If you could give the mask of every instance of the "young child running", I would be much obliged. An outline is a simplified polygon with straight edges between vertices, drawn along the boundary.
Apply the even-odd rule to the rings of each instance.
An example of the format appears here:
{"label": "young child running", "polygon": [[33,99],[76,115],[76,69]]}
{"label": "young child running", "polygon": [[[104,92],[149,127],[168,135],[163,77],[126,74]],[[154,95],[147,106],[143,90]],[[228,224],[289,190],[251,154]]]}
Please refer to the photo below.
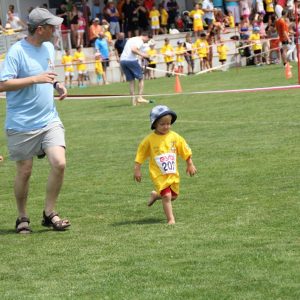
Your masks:
{"label": "young child running", "polygon": [[163,105],[158,105],[151,110],[150,117],[151,129],[155,131],[145,137],[138,148],[135,160],[134,173],[134,178],[137,182],[141,182],[142,177],[141,170],[141,166],[149,156],[149,169],[151,177],[155,187],[155,191],[152,191],[148,204],[150,207],[157,199],[162,199],[163,208],[167,219],[168,224],[175,224],[175,220],[171,202],[176,199],[179,193],[179,186],[180,176],[179,178],[177,155],[181,156],[186,161],[187,165],[186,173],[191,176],[196,174],[197,170],[192,161],[192,151],[186,142],[183,137],[171,130],[171,125],[176,121],[177,117],[176,113]]}

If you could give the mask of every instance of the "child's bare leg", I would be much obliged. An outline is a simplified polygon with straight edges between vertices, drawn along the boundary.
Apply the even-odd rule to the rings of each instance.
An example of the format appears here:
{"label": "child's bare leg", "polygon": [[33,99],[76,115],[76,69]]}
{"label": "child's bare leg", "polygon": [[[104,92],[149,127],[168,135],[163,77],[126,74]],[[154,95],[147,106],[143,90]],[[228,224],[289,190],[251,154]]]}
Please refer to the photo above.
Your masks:
{"label": "child's bare leg", "polygon": [[150,197],[148,201],[148,204],[147,204],[149,207],[153,205],[156,201],[156,200],[161,199],[161,197],[156,191],[152,191],[150,195]]}
{"label": "child's bare leg", "polygon": [[162,198],[163,207],[165,214],[166,215],[168,224],[175,224],[175,218],[174,218],[172,206],[171,201],[172,197],[171,193],[166,193]]}

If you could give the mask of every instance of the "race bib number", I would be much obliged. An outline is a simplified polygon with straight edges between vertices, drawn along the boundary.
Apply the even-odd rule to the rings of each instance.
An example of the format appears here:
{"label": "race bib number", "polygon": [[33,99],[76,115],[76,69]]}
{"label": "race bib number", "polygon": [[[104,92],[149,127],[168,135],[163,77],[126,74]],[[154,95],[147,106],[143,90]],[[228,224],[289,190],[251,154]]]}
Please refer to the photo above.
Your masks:
{"label": "race bib number", "polygon": [[157,16],[153,16],[152,19],[153,22],[155,22],[159,21],[159,17]]}
{"label": "race bib number", "polygon": [[194,19],[200,19],[202,17],[198,14],[195,14],[194,17]]}
{"label": "race bib number", "polygon": [[155,160],[163,175],[164,174],[175,174],[176,172],[176,154],[174,153],[166,153],[155,157]]}

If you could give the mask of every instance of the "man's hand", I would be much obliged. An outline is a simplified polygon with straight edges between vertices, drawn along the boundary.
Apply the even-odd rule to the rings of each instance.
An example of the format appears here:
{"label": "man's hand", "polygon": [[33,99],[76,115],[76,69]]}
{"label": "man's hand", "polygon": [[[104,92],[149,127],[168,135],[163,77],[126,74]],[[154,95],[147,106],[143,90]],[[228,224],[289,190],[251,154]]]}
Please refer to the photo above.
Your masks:
{"label": "man's hand", "polygon": [[55,81],[55,79],[58,74],[54,72],[44,72],[46,73],[42,73],[38,75],[34,76],[34,83],[38,83],[36,84],[43,83],[49,83],[53,84]]}
{"label": "man's hand", "polygon": [[57,81],[56,86],[55,88],[59,95],[59,98],[57,99],[62,100],[65,98],[66,98],[67,94],[67,90],[64,85],[63,83],[58,82]]}

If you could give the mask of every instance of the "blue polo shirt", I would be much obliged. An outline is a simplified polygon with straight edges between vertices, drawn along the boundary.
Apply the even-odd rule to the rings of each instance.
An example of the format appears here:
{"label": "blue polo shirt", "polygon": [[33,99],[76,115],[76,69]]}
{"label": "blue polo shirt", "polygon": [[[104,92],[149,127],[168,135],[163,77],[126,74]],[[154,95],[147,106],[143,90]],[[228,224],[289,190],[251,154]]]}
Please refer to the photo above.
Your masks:
{"label": "blue polo shirt", "polygon": [[[6,92],[6,115],[5,128],[23,132],[43,128],[48,124],[59,119],[57,111],[55,106],[53,94],[53,85],[48,83],[34,84],[18,90]],[[6,81],[10,79],[24,78],[41,74],[54,68],[54,48],[52,43],[48,42],[44,42],[40,47],[36,47],[27,42],[25,38],[12,45],[6,56],[0,75],[0,81]]]}

